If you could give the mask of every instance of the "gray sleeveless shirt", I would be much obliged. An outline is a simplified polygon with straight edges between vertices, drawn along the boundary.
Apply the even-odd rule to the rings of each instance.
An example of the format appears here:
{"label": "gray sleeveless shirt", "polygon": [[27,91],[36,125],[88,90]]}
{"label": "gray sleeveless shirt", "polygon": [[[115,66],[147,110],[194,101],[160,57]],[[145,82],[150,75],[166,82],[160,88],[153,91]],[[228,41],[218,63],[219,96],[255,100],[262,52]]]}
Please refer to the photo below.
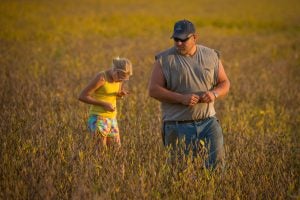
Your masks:
{"label": "gray sleeveless shirt", "polygon": [[[166,82],[166,89],[183,94],[190,94],[192,93],[200,95],[207,91],[211,90],[217,84],[219,65],[219,55],[217,51],[201,45],[197,45],[196,53],[192,56],[184,56],[178,53],[175,47],[173,47],[156,55],[155,59],[159,61],[162,67],[162,71]],[[199,103],[192,107],[187,106],[182,104],[178,104],[162,102],[161,105],[164,121],[170,121],[197,120],[206,118],[215,115],[214,103]]]}

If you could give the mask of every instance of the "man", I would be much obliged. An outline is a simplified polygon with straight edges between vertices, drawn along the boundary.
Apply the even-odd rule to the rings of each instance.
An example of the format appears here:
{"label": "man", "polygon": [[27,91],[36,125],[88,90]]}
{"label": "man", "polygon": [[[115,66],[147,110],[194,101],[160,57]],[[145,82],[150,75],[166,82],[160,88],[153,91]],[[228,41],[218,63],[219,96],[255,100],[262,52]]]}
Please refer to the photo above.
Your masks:
{"label": "man", "polygon": [[208,158],[205,163],[206,167],[212,169],[216,168],[218,162],[223,168],[225,152],[224,151],[222,130],[218,120],[215,116],[214,102],[219,98],[227,94],[229,90],[230,83],[224,69],[218,52],[214,50],[196,43],[197,39],[197,35],[193,23],[184,19],[175,23],[173,34],[171,37],[174,41],[174,46],[160,53],[155,56],[155,61],[149,85],[149,95],[161,102],[163,126],[163,140],[165,146],[172,146],[174,151],[177,147],[179,142],[185,140],[185,153],[192,147],[193,155],[199,155],[199,147],[203,142],[208,152]]}

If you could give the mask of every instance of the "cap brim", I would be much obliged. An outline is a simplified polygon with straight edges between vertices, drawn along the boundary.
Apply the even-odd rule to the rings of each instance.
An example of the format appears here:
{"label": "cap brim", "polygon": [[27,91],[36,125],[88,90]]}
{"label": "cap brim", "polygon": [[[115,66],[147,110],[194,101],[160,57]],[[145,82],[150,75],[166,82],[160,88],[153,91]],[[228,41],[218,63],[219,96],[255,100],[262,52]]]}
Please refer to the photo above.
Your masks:
{"label": "cap brim", "polygon": [[171,39],[176,38],[180,38],[178,39],[184,40],[188,38],[189,34],[178,34],[174,33],[171,37]]}

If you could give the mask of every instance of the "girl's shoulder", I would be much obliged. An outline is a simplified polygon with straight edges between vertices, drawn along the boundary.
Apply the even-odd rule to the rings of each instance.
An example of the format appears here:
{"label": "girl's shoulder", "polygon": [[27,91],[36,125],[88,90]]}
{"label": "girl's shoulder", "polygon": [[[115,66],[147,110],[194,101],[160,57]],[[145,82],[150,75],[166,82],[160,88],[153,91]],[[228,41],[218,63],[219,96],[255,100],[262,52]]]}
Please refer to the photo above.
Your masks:
{"label": "girl's shoulder", "polygon": [[90,84],[94,85],[94,86],[98,87],[102,86],[106,81],[105,78],[105,73],[101,72],[98,72],[91,81]]}
{"label": "girl's shoulder", "polygon": [[106,71],[101,71],[96,74],[96,79],[99,81],[106,81],[107,79]]}

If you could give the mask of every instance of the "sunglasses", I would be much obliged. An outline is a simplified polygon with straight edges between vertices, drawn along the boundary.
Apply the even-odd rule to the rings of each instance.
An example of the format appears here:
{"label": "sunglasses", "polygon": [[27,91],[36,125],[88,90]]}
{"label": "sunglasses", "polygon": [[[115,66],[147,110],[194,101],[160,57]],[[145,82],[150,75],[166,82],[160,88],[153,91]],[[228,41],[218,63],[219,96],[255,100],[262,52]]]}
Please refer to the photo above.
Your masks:
{"label": "sunglasses", "polygon": [[192,36],[188,37],[186,39],[174,38],[173,38],[175,42],[179,42],[179,41],[183,43],[189,40]]}

